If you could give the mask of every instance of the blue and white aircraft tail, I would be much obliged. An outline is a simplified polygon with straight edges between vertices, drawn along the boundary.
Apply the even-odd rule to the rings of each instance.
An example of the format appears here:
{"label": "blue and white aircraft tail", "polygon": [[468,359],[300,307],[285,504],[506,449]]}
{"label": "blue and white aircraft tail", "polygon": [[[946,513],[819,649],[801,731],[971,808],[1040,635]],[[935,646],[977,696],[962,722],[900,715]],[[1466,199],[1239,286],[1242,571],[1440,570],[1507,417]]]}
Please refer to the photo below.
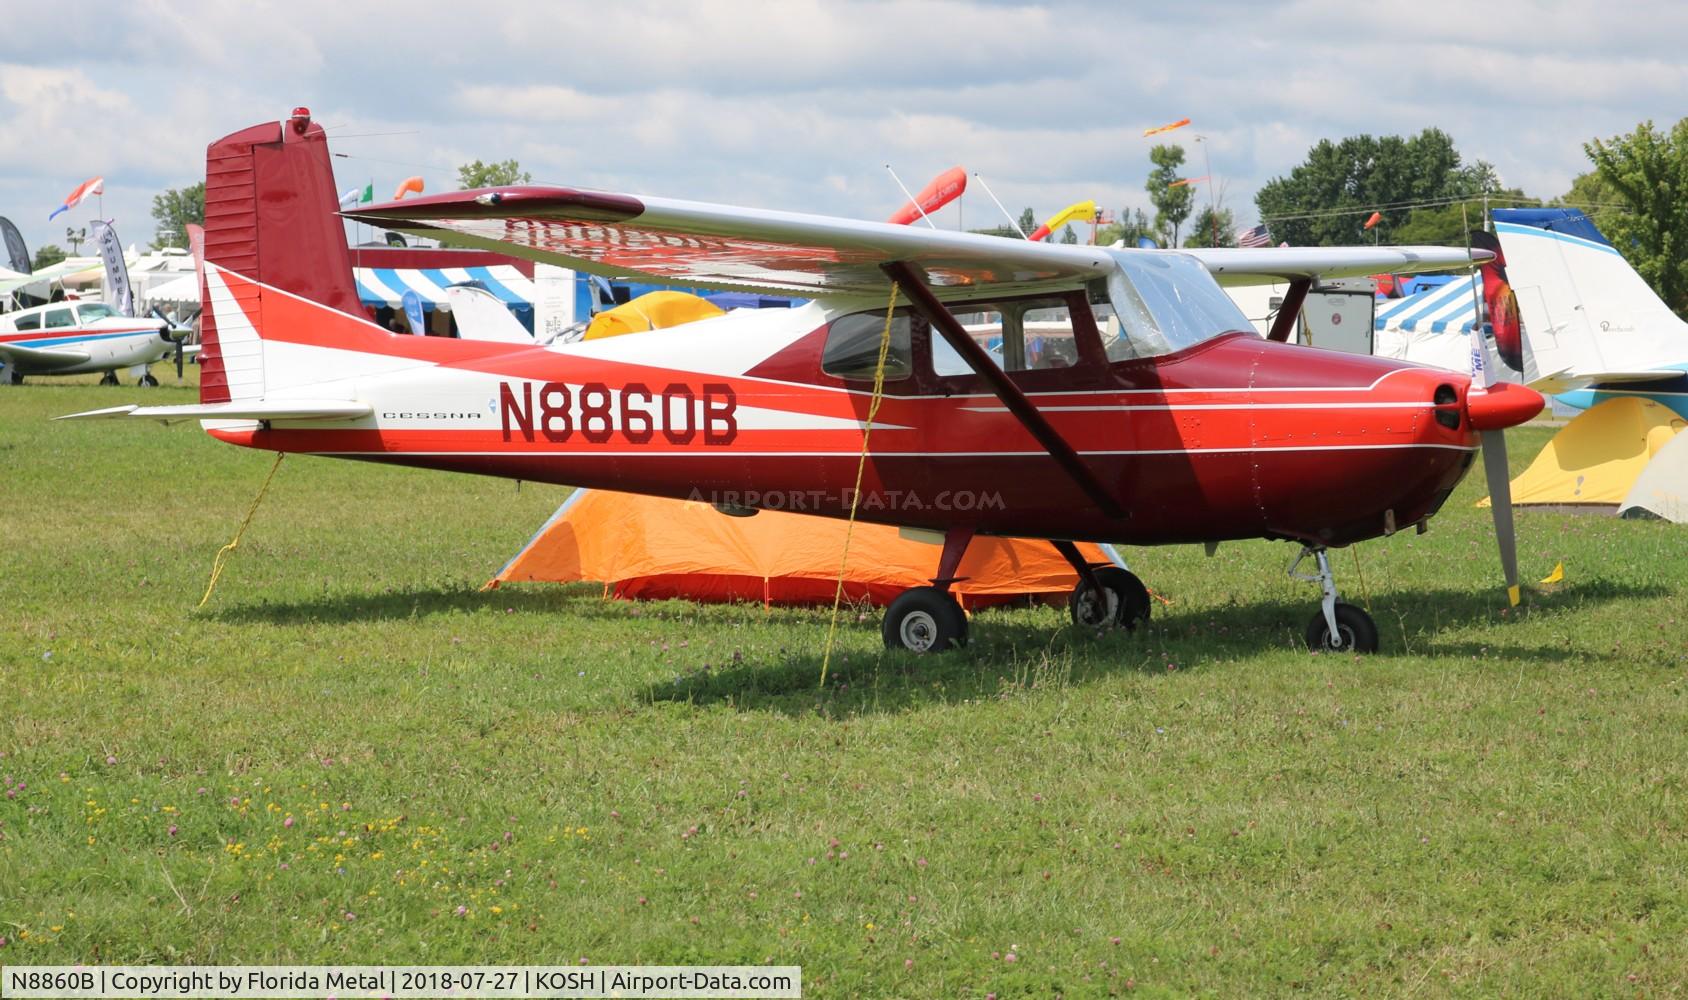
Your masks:
{"label": "blue and white aircraft tail", "polygon": [[1688,417],[1688,328],[1582,212],[1574,209],[1501,209],[1492,214],[1537,377],[1531,384],[1545,392],[1557,392],[1560,401],[1585,409],[1614,396],[1641,396],[1653,399]]}

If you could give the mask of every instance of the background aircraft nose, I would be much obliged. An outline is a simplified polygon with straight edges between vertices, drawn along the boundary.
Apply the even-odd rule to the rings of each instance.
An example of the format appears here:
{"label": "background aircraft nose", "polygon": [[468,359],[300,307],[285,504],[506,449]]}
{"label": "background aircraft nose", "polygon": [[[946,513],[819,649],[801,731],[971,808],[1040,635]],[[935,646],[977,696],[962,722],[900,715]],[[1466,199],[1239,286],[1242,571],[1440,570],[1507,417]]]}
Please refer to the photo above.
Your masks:
{"label": "background aircraft nose", "polygon": [[1473,429],[1481,431],[1499,430],[1521,424],[1538,414],[1545,405],[1544,396],[1529,387],[1514,383],[1498,383],[1483,391],[1474,387],[1467,393],[1466,402],[1469,424]]}

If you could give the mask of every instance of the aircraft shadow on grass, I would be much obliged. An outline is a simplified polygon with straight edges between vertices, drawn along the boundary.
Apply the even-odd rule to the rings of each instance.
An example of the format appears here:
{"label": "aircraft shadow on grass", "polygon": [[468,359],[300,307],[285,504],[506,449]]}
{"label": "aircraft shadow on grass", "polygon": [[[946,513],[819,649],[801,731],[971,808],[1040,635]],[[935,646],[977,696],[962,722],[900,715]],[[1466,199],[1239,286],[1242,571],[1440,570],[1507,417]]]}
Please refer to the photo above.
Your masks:
{"label": "aircraft shadow on grass", "polygon": [[[639,700],[731,705],[741,710],[807,714],[819,709],[843,715],[896,712],[934,702],[961,703],[1028,687],[1083,684],[1100,676],[1207,668],[1272,650],[1294,650],[1305,657],[1301,636],[1314,604],[1297,598],[1189,609],[1157,604],[1151,624],[1135,633],[1098,634],[1068,626],[1050,634],[1046,612],[1032,622],[989,609],[976,616],[970,647],[957,653],[923,657],[878,648],[879,613],[848,608],[840,617],[840,632],[853,640],[833,657],[825,690],[819,684],[827,617],[825,608],[809,614],[776,611],[814,636],[811,645],[719,666],[683,668],[670,679],[639,688]],[[446,614],[511,614],[557,620],[629,621],[640,616],[659,622],[698,613],[682,601],[641,604],[603,600],[598,586],[505,587],[489,593],[447,584],[356,595],[336,594],[298,601],[259,601],[218,610],[208,616],[223,622],[298,625],[417,619]],[[1549,664],[1629,657],[1509,639],[1505,625],[1479,639],[1459,632],[1467,627],[1504,623],[1495,593],[1485,588],[1393,591],[1372,601],[1384,646],[1378,656],[1489,657]],[[1595,578],[1561,590],[1530,594],[1521,618],[1580,615],[1603,605],[1668,596],[1667,587]],[[861,654],[859,632],[873,635],[873,652]]]}

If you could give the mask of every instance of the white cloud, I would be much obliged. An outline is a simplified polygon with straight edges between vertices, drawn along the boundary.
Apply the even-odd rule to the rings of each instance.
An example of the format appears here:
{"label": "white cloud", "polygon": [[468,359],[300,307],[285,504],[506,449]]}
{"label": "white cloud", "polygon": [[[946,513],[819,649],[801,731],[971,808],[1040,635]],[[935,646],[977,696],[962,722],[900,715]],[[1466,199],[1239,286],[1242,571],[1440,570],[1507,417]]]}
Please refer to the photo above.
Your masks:
{"label": "white cloud", "polygon": [[[1087,196],[1111,208],[1147,206],[1145,127],[1189,115],[1197,124],[1163,139],[1183,142],[1199,165],[1198,129],[1232,208],[1249,219],[1257,186],[1293,168],[1317,139],[1446,129],[1469,161],[1481,156],[1531,193],[1560,194],[1586,165],[1581,143],[1632,129],[1639,120],[1675,121],[1688,74],[1678,50],[1688,31],[1688,8],[1651,1],[1616,13],[1590,2],[1419,2],[1404,17],[1379,19],[1336,0],[1306,0],[1269,6],[1246,0],[1147,6],[1103,2],[1033,5],[966,0],[790,0],[786,2],[517,0],[479,7],[441,0],[224,4],[213,0],[109,2],[81,17],[75,44],[42,45],[22,31],[0,36],[0,205],[36,244],[53,236],[43,217],[71,186],[95,172],[108,176],[107,211],[144,238],[151,192],[193,182],[211,139],[305,103],[332,131],[345,184],[373,179],[382,194],[405,175],[423,173],[431,191],[451,186],[459,162],[516,157],[540,180],[877,218],[903,199],[882,169],[890,161],[911,187],[957,162],[982,174],[1014,213],[1029,203],[1040,215]],[[967,200],[968,223],[995,221],[996,211],[977,190]]]}

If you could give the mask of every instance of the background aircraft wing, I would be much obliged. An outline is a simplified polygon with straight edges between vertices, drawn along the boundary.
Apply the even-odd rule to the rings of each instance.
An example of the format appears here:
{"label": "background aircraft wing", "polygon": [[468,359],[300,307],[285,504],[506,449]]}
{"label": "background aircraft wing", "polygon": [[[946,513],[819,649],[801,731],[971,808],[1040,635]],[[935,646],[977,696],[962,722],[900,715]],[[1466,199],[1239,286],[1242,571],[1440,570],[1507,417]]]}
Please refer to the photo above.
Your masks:
{"label": "background aircraft wing", "polygon": [[1071,287],[1108,272],[1112,265],[1104,248],[1036,243],[983,235],[829,217],[551,187],[525,186],[446,193],[360,208],[344,215],[380,227],[438,238],[447,243],[499,251],[612,277],[634,275],[668,284],[801,295],[882,294],[888,282],[879,265],[900,259],[920,264],[938,293],[1003,286]]}
{"label": "background aircraft wing", "polygon": [[90,355],[80,350],[60,348],[33,348],[10,344],[0,343],[0,362],[42,371],[71,367],[89,361]]}
{"label": "background aircraft wing", "polygon": [[1360,277],[1379,273],[1402,274],[1452,270],[1468,270],[1492,258],[1493,254],[1487,251],[1425,246],[1398,246],[1394,247],[1313,247],[1184,249],[1180,251],[1201,261],[1221,285],[1254,285],[1308,278]]}

